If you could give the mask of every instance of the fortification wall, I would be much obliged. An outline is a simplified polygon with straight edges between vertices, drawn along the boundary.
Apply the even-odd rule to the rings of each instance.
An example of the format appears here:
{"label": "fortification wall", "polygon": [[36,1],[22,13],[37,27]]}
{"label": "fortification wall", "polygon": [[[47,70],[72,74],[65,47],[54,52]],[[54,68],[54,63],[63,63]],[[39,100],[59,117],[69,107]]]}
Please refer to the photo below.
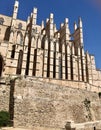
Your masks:
{"label": "fortification wall", "polygon": [[14,126],[17,127],[36,128],[34,127],[51,128],[61,128],[59,129],[65,128],[65,126],[68,120],[72,120],[76,123],[81,123],[91,121],[101,120],[101,114],[100,116],[101,110],[101,102],[98,93],[88,91],[80,89],[81,88],[72,88],[65,85],[66,86],[61,86],[46,82],[33,79],[34,80],[26,78],[21,80],[16,80],[15,84],[14,93]]}
{"label": "fortification wall", "polygon": [[9,107],[10,95],[10,85],[8,85],[4,82],[6,81],[0,80],[0,111],[3,110],[9,111]]}

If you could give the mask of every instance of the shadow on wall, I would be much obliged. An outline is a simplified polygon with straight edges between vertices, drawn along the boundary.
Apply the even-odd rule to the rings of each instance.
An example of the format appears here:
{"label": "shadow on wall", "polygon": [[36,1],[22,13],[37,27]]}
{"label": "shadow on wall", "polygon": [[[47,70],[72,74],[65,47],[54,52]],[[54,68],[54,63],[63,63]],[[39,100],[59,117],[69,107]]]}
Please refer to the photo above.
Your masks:
{"label": "shadow on wall", "polygon": [[0,56],[0,78],[2,76],[3,64],[3,58],[1,54]]}
{"label": "shadow on wall", "polygon": [[15,84],[15,80],[11,80],[10,83],[10,95],[9,99],[10,97],[9,102],[9,108],[10,118],[11,124],[13,127],[13,123],[14,113],[14,90]]}

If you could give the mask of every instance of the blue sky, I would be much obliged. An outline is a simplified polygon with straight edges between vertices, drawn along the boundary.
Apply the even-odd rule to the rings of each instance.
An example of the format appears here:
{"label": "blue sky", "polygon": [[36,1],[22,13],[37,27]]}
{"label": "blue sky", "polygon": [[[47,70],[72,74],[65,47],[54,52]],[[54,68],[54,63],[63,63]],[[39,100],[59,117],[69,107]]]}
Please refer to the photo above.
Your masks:
{"label": "blue sky", "polygon": [[[78,24],[78,17],[80,16],[82,17],[84,34],[84,42],[85,50],[86,50],[90,51],[88,52],[95,55],[96,62],[97,68],[101,68],[101,57],[100,59],[101,53],[101,0],[19,0],[19,9],[18,18],[26,21],[28,14],[29,16],[33,9],[33,7],[37,7],[38,9],[38,24],[41,24],[42,19],[43,20],[45,21],[47,17],[48,18],[50,13],[54,13],[54,20],[57,25],[57,28],[59,28],[61,23],[65,21],[64,20],[67,16],[69,19],[69,24],[71,33],[73,33],[73,25],[75,20]],[[10,16],[12,15],[14,0],[0,0],[0,14],[4,14]]]}

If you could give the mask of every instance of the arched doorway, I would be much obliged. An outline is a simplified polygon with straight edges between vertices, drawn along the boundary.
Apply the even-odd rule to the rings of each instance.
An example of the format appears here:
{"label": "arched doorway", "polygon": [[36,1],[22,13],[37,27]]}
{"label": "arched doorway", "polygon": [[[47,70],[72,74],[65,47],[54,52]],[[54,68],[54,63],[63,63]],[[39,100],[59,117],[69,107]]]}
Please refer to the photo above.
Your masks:
{"label": "arched doorway", "polygon": [[3,59],[1,55],[0,56],[0,78],[2,75],[3,63]]}

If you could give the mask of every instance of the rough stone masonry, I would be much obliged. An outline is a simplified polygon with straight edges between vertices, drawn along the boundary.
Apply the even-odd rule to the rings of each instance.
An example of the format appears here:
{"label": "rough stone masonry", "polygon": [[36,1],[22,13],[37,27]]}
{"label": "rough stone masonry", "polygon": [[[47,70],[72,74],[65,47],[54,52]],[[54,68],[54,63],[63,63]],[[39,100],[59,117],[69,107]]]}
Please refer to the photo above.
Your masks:
{"label": "rough stone masonry", "polygon": [[85,90],[72,88],[68,86],[62,86],[51,83],[48,83],[44,81],[39,81],[39,79],[34,79],[26,78],[28,79],[16,80],[15,84],[14,101],[15,99],[14,106],[14,126],[18,126],[33,127],[37,126],[57,128],[64,128],[66,124],[66,122],[71,120],[75,122],[76,123],[82,123],[86,122],[93,121],[101,120],[101,100],[99,97],[98,93],[87,91]]}
{"label": "rough stone masonry", "polygon": [[19,6],[19,2],[16,0],[14,6],[13,14],[12,17],[7,16],[0,14],[0,110],[7,110],[10,114],[10,118],[14,127],[21,127],[38,130],[95,130],[101,128],[101,91],[101,71],[96,68],[95,59],[94,55],[89,54],[89,52],[85,52],[84,48],[83,35],[83,23],[80,17],[78,21],[78,26],[75,22],[74,27],[74,32],[72,35],[69,28],[69,20],[67,17],[61,25],[59,30],[56,28],[56,24],[54,22],[54,14],[51,13],[45,24],[44,24],[43,20],[41,25],[37,25],[37,8],[34,8],[33,11],[26,21],[21,20],[17,19],[17,17]]}

